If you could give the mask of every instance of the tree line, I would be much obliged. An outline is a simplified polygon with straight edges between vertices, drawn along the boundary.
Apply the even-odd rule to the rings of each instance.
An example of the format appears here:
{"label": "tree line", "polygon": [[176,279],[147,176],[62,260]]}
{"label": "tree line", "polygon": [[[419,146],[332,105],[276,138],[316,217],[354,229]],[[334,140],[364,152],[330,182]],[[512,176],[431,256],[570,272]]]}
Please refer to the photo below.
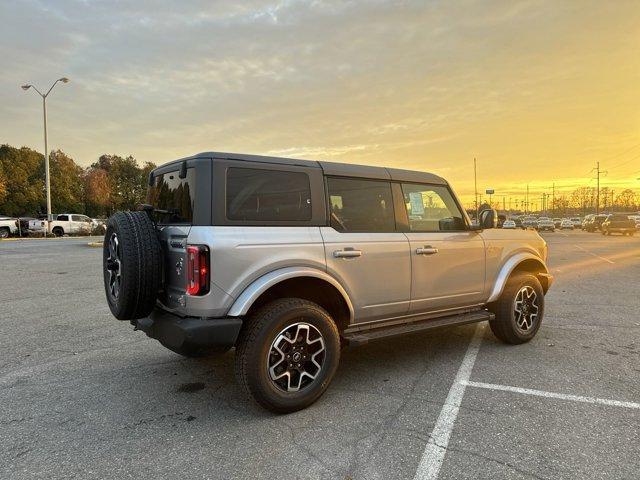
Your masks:
{"label": "tree line", "polygon": [[[149,172],[157,166],[150,162],[138,163],[134,157],[105,154],[100,156],[97,161],[87,168],[82,167],[60,149],[49,153],[52,212],[57,213],[67,212],[85,214],[92,217],[108,216],[118,210],[136,209],[139,204],[145,202]],[[44,155],[27,147],[16,148],[6,144],[0,146],[0,214],[11,216],[35,216],[46,212],[46,201],[44,165]]]}

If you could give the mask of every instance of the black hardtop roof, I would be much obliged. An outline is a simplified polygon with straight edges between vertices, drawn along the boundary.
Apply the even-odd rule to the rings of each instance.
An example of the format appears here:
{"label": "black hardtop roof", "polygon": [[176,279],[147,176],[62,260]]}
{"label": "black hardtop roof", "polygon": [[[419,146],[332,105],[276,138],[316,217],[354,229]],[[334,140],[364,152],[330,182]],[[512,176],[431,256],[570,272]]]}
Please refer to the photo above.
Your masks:
{"label": "black hardtop roof", "polygon": [[210,158],[214,160],[236,160],[252,162],[288,165],[322,169],[325,175],[343,176],[369,178],[393,180],[408,182],[425,183],[447,185],[446,180],[439,176],[428,172],[373,166],[342,163],[267,156],[209,151],[211,152],[202,152],[189,157],[181,158],[158,167],[164,169],[169,165],[192,159],[203,158]]}

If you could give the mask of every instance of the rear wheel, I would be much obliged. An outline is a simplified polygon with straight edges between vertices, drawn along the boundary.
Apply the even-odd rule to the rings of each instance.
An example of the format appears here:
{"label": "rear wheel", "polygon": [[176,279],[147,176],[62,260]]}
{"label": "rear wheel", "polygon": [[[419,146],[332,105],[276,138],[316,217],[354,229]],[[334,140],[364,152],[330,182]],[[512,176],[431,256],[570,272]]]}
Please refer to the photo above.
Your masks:
{"label": "rear wheel", "polygon": [[264,407],[277,413],[285,413],[300,410],[314,403],[324,392],[333,378],[339,362],[340,352],[340,341],[338,329],[329,314],[317,304],[298,298],[287,298],[277,300],[265,306],[248,319],[241,332],[236,347],[235,367],[237,379],[249,395]]}
{"label": "rear wheel", "polygon": [[53,234],[57,237],[61,237],[64,235],[64,231],[62,227],[55,227],[52,231]]}
{"label": "rear wheel", "polygon": [[9,229],[7,228],[0,228],[0,238],[8,238],[10,233]]}
{"label": "rear wheel", "polygon": [[495,314],[495,318],[489,322],[492,331],[496,337],[506,343],[519,344],[530,341],[536,334],[541,324],[544,313],[544,293],[540,282],[534,275],[526,273],[516,273],[508,281],[501,296],[491,307],[491,311]]}

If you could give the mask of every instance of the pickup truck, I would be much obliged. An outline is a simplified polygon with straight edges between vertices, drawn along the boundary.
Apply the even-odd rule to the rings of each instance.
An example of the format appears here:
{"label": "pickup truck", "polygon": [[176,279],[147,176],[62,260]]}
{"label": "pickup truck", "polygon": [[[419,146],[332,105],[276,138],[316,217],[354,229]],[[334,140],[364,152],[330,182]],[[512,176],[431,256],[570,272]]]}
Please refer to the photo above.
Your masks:
{"label": "pickup truck", "polygon": [[91,218],[85,215],[75,214],[60,214],[50,223],[49,230],[56,236],[62,236],[66,234],[75,235],[88,235],[91,233],[93,226],[93,222]]}
{"label": "pickup truck", "polygon": [[6,238],[13,234],[17,233],[18,229],[18,224],[16,219],[8,217],[4,217],[0,216],[0,238]]}

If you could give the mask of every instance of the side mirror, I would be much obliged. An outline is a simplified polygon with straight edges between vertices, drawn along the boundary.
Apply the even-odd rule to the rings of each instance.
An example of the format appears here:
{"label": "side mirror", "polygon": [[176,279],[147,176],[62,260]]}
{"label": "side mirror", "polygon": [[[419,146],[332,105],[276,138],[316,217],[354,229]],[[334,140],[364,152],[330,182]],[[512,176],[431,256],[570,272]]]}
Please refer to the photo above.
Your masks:
{"label": "side mirror", "polygon": [[496,210],[492,209],[486,209],[480,212],[480,225],[483,229],[487,229],[496,228],[498,223],[498,215]]}

